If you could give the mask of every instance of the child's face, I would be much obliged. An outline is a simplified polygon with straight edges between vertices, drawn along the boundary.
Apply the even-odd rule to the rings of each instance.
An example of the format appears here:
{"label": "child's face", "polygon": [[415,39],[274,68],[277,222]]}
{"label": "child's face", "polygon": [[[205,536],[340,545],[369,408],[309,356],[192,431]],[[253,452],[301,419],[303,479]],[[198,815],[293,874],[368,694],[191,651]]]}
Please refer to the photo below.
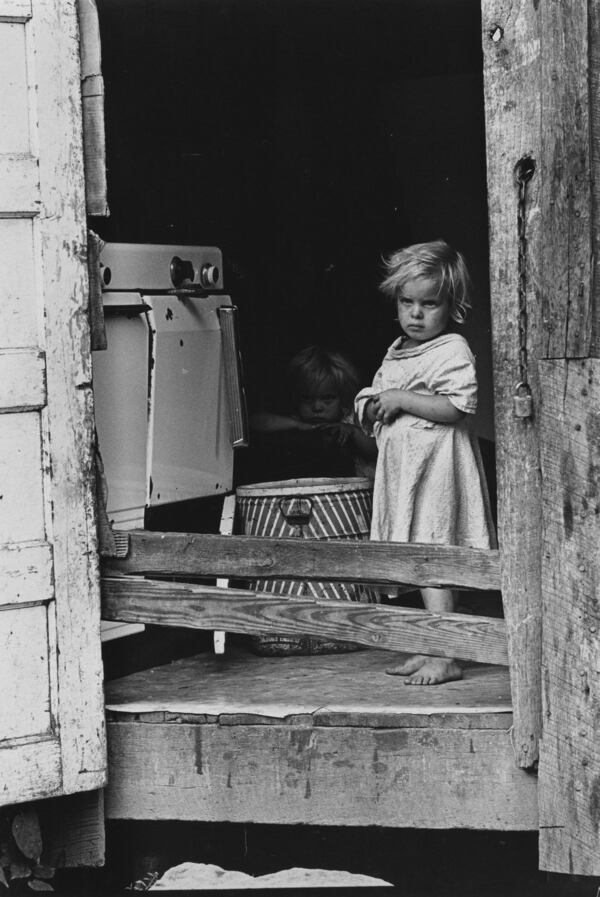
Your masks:
{"label": "child's face", "polygon": [[438,285],[434,280],[424,277],[420,277],[407,282],[397,299],[398,319],[402,330],[412,339],[418,342],[427,341],[442,333],[448,322],[450,312],[448,300],[437,295],[438,291]]}
{"label": "child's face", "polygon": [[297,406],[297,414],[303,422],[312,423],[332,423],[339,422],[343,415],[343,411],[341,398],[334,384],[325,382],[319,385],[300,397]]}

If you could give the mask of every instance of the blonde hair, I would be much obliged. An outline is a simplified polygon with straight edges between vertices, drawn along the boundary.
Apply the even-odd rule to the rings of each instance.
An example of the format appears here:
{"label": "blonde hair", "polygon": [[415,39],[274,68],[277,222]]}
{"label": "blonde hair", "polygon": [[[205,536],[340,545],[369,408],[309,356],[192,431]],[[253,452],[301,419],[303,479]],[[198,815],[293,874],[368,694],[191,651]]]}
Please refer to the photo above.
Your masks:
{"label": "blonde hair", "polygon": [[288,391],[294,403],[298,402],[303,396],[310,393],[323,384],[331,382],[339,395],[344,412],[352,409],[355,396],[360,387],[360,379],[357,371],[350,361],[339,353],[317,345],[312,345],[300,351],[292,358],[287,367],[286,376]]}
{"label": "blonde hair", "polygon": [[461,253],[451,247],[443,240],[439,239],[431,242],[416,244],[403,248],[394,252],[384,260],[386,275],[380,286],[381,292],[395,300],[408,281],[418,278],[430,278],[438,283],[438,295],[448,300],[451,319],[460,324],[464,322],[471,304],[469,298],[471,282],[465,261]]}

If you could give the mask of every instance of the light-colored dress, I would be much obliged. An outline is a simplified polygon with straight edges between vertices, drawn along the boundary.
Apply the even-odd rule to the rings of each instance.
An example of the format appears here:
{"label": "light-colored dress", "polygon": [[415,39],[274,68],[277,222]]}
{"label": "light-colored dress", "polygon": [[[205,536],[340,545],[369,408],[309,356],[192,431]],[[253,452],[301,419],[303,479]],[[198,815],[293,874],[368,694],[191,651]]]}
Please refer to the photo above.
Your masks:
{"label": "light-colored dress", "polygon": [[[379,451],[376,470],[371,538],[375,540],[428,543],[487,548],[496,547],[487,489],[478,445],[470,431],[468,416],[475,413],[477,402],[477,384],[474,358],[465,339],[457,334],[450,333],[409,348],[402,347],[407,338],[401,337],[390,346],[371,386],[360,391],[355,401],[355,410],[360,424],[366,433],[374,432]],[[387,425],[377,421],[372,428],[364,413],[368,399],[391,387],[429,395],[443,395],[467,415],[457,424],[440,423],[403,413]]]}

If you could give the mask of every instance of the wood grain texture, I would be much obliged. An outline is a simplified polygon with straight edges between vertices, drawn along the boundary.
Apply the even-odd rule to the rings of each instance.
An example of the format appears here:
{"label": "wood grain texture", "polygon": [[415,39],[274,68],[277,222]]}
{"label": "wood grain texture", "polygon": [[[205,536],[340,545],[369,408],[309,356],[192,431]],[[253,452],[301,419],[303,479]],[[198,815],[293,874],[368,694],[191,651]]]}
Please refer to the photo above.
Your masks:
{"label": "wood grain texture", "polygon": [[542,169],[542,208],[543,238],[541,259],[544,287],[541,294],[543,321],[543,353],[545,357],[584,357],[589,354],[591,335],[591,279],[592,243],[591,228],[592,206],[590,171],[590,141],[588,61],[588,7],[594,3],[580,2],[568,4],[540,3],[541,35],[541,83],[542,151],[540,161]]}
{"label": "wood grain texture", "polygon": [[50,600],[54,595],[52,560],[52,546],[46,542],[20,543],[0,547],[0,580],[2,587],[0,598],[0,605],[20,604]]}
{"label": "wood grain texture", "polygon": [[146,532],[129,532],[129,552],[127,558],[117,561],[112,559],[105,564],[106,572],[207,576],[249,578],[298,578],[316,581],[329,579],[353,582],[401,583],[428,586],[445,586],[495,590],[500,588],[500,565],[498,551],[436,545],[291,539],[270,539],[258,537]]}
{"label": "wood grain texture", "polygon": [[595,3],[588,3],[588,22],[589,100],[591,171],[592,211],[591,234],[592,251],[592,310],[590,355],[596,357],[600,356],[600,6]]}
{"label": "wood grain texture", "polygon": [[341,727],[247,726],[223,727],[212,724],[110,722],[109,727],[109,786],[106,793],[107,818],[198,820],[279,824],[364,825],[427,828],[535,829],[537,825],[536,779],[515,766],[508,730],[469,730],[424,728],[384,729]]}
{"label": "wood grain texture", "polygon": [[53,798],[38,805],[44,848],[44,860],[50,865],[57,868],[92,867],[104,865],[106,848],[104,806],[104,791],[98,790]]}
{"label": "wood grain texture", "polygon": [[6,349],[0,350],[0,413],[8,411],[15,412],[42,408],[46,402],[45,375],[45,357],[43,351],[38,348],[28,349]]}
{"label": "wood grain texture", "polygon": [[273,633],[305,634],[352,641],[389,650],[423,653],[488,663],[505,664],[507,660],[506,631],[504,621],[492,618],[457,614],[432,614],[426,611],[339,601],[322,601],[309,598],[288,598],[272,594],[188,584],[146,580],[135,577],[102,577],[102,619],[217,630],[250,634]]}
{"label": "wood grain texture", "polygon": [[422,726],[433,724],[462,728],[472,716],[474,727],[510,727],[512,709],[507,668],[471,664],[465,666],[463,679],[431,688],[424,686],[404,687],[402,678],[386,675],[385,669],[399,660],[399,655],[373,648],[355,653],[274,658],[256,656],[246,650],[228,647],[225,656],[219,657],[206,653],[178,660],[170,664],[138,672],[106,684],[106,700],[109,717],[115,719],[136,715],[141,722],[169,718],[196,722],[210,719],[224,726],[239,722],[261,724],[292,722],[301,718],[309,725],[350,725],[388,728],[401,725]]}
{"label": "wood grain texture", "polygon": [[598,597],[600,554],[600,359],[583,361],[548,361],[540,364],[543,399],[542,452],[544,495],[544,534],[543,575],[544,613],[542,666],[544,726],[540,760],[540,860],[543,870],[600,876],[600,742],[597,735],[600,706],[600,607]]}
{"label": "wood grain texture", "polygon": [[[541,493],[538,428],[539,392],[535,363],[542,353],[543,327],[540,313],[542,282],[541,211],[541,126],[540,97],[541,65],[539,4],[524,0],[483,0],[482,7],[490,256],[490,268],[498,496],[498,533],[502,563],[502,592],[507,629],[514,704],[514,740],[518,764],[527,768],[537,762],[541,717],[540,655],[541,649]],[[526,221],[528,267],[526,293],[529,376],[534,402],[534,420],[518,420],[513,417],[512,398],[519,376],[518,232],[517,225],[518,192],[514,174],[515,164],[527,154],[536,160],[537,171],[529,185]]]}
{"label": "wood grain texture", "polygon": [[105,743],[100,642],[99,583],[95,517],[92,390],[89,328],[87,318],[87,236],[83,165],[80,74],[76,0],[39,0],[35,5],[35,66],[37,85],[37,122],[40,151],[39,167],[41,208],[38,229],[43,261],[42,281],[45,315],[45,339],[48,406],[43,411],[46,437],[45,492],[52,509],[50,525],[53,545],[58,653],[59,716],[62,753],[63,790],[67,793],[101,787],[105,781]]}

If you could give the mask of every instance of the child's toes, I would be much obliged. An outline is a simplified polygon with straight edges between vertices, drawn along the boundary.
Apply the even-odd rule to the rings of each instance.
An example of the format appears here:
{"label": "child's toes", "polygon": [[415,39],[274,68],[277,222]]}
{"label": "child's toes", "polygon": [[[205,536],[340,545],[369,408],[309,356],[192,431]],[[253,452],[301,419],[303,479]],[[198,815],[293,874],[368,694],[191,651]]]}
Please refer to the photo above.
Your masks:
{"label": "child's toes", "polygon": [[424,681],[424,677],[421,675],[415,675],[417,676],[412,676],[406,679],[405,679],[404,685],[423,685],[428,684]]}

